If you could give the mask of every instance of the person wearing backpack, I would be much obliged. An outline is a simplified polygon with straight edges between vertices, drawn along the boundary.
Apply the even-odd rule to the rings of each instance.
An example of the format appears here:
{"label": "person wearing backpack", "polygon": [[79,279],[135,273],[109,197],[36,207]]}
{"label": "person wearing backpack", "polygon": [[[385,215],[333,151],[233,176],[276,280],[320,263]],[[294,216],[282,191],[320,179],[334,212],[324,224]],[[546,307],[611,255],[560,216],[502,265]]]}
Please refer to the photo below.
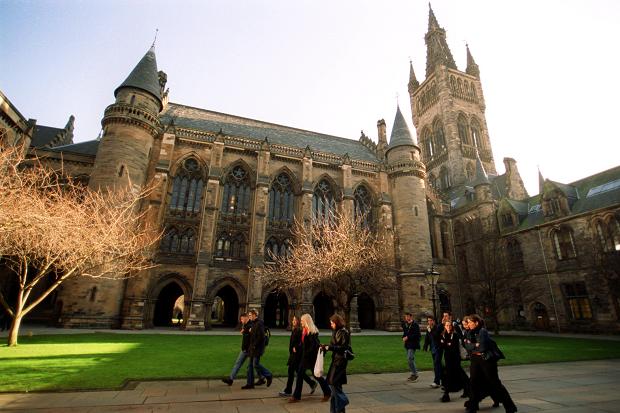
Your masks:
{"label": "person wearing backpack", "polygon": [[254,370],[266,380],[267,388],[271,385],[273,377],[272,373],[260,363],[260,357],[264,354],[265,348],[265,329],[263,321],[259,319],[256,310],[250,310],[248,313],[252,324],[250,331],[250,338],[249,342],[248,353],[250,360],[247,371],[247,384],[241,388],[244,389],[253,389],[257,385],[263,384],[262,379],[261,379],[256,383],[254,383]]}

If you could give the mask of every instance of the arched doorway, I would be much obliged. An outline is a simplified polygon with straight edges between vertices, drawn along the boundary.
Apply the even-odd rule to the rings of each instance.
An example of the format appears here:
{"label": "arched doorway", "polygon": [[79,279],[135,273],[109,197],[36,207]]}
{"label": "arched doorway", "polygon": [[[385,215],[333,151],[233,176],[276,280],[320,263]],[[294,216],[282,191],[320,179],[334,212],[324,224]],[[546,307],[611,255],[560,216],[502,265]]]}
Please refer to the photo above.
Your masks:
{"label": "arched doorway", "polygon": [[359,325],[362,330],[367,329],[375,329],[376,326],[375,321],[375,305],[373,300],[367,293],[363,293],[358,296],[358,317]]}
{"label": "arched doorway", "polygon": [[448,312],[451,311],[451,303],[449,293],[445,290],[442,289],[438,291],[439,304],[439,308],[440,314],[439,312],[438,317],[440,317],[444,312]]}
{"label": "arched doorway", "polygon": [[550,326],[547,310],[545,305],[539,302],[535,302],[533,306],[534,322],[534,326],[536,330],[549,330]]}
{"label": "arched doorway", "polygon": [[316,326],[320,329],[330,329],[329,317],[334,314],[334,310],[332,298],[323,292],[322,292],[317,295],[313,301],[314,311],[314,321]]}
{"label": "arched doorway", "polygon": [[184,296],[184,293],[181,287],[176,282],[172,281],[161,290],[158,296],[155,306],[153,321],[153,326],[162,326],[167,327],[172,326],[177,322],[172,320],[178,315],[174,313],[175,309],[175,304],[180,297]]}
{"label": "arched doorway", "polygon": [[265,325],[271,328],[288,328],[288,300],[286,294],[274,291],[269,294],[265,302],[264,313],[264,321]]}
{"label": "arched doorway", "polygon": [[239,300],[235,289],[228,285],[221,288],[217,293],[214,299],[211,310],[211,326],[220,326],[233,327],[238,324],[239,310]]}

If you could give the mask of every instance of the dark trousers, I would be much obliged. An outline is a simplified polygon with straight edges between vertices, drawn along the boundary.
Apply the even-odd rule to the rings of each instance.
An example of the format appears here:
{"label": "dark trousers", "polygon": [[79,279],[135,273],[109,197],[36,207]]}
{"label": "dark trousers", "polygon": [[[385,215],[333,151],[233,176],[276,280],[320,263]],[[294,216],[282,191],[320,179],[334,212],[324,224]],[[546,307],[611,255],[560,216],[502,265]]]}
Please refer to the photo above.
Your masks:
{"label": "dark trousers", "polygon": [[330,400],[330,413],[340,413],[345,410],[345,406],[349,404],[349,400],[342,388],[342,384],[337,384],[335,385],[331,385],[329,386],[332,393]]}
{"label": "dark trousers", "polygon": [[[303,385],[303,381],[305,380],[304,376],[309,377],[305,374],[307,369],[303,367],[303,362],[301,362],[297,372],[297,378],[295,388],[293,395],[294,399],[301,399],[301,394]],[[316,379],[320,386],[324,396],[331,396],[331,392],[324,377],[317,377]]]}
{"label": "dark trousers", "polygon": [[[284,390],[285,393],[292,393],[292,389],[295,377],[299,369],[299,365],[290,363],[288,367],[288,377],[285,389]],[[302,377],[303,381],[305,381],[309,386],[313,387],[317,383],[309,377],[304,370]]]}
{"label": "dark trousers", "polygon": [[469,411],[478,411],[478,404],[488,393],[496,401],[502,403],[506,411],[514,411],[515,405],[511,397],[506,388],[502,384],[498,374],[497,361],[486,361],[480,356],[473,355],[471,359],[470,370],[471,394]]}
{"label": "dark trousers", "polygon": [[439,349],[431,349],[432,358],[433,362],[434,374],[434,378],[433,382],[438,385],[441,383],[442,370],[442,360],[443,352]]}

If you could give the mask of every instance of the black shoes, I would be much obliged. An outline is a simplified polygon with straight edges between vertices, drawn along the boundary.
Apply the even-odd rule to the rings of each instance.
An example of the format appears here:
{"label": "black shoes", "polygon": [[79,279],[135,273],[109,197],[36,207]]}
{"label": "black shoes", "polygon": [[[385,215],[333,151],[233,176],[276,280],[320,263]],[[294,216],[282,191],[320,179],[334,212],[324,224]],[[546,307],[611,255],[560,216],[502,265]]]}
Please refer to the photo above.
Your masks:
{"label": "black shoes", "polygon": [[252,384],[247,384],[243,386],[242,385],[241,389],[253,389],[256,387]]}
{"label": "black shoes", "polygon": [[259,386],[265,384],[266,382],[265,378],[261,378],[253,384],[255,385],[253,386]]}
{"label": "black shoes", "polygon": [[223,378],[221,381],[229,386],[231,386],[233,384],[233,380],[229,378]]}
{"label": "black shoes", "polygon": [[450,400],[449,394],[447,393],[443,393],[445,394],[441,397],[440,401],[443,402],[449,402]]}
{"label": "black shoes", "polygon": [[266,387],[270,387],[270,386],[272,383],[273,376],[270,376],[266,378]]}

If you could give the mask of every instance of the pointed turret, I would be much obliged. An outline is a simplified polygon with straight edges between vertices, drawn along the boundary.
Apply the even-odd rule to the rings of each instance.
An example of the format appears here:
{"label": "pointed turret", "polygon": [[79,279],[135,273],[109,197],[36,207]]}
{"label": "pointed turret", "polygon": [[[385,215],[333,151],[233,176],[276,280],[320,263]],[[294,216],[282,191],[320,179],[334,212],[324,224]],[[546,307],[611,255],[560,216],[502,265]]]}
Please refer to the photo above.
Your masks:
{"label": "pointed turret", "polygon": [[538,172],[539,190],[539,194],[543,195],[542,194],[544,189],[544,184],[545,180],[540,170],[540,168],[538,168]]}
{"label": "pointed turret", "polygon": [[390,139],[389,145],[389,149],[392,149],[398,146],[408,145],[411,146],[417,146],[410,132],[406,122],[400,110],[399,106],[397,106],[397,110],[391,134]]}
{"label": "pointed turret", "polygon": [[456,65],[446,40],[446,33],[444,29],[440,27],[429,2],[429,18],[428,31],[425,37],[425,42],[427,46],[427,56],[426,77],[428,78],[434,71],[437,66],[442,65],[450,68],[457,69]]}
{"label": "pointed turret", "polygon": [[138,63],[129,75],[121,85],[117,87],[114,93],[116,98],[120,89],[127,88],[134,88],[142,90],[151,94],[159,102],[161,111],[162,106],[160,76],[158,72],[154,47],[153,45]]}
{"label": "pointed turret", "polygon": [[480,78],[480,74],[479,67],[476,63],[473,57],[467,44],[466,43],[467,57],[467,62],[466,73],[476,77],[476,78]]}
{"label": "pointed turret", "polygon": [[416,78],[412,64],[412,61],[410,61],[410,71],[408,87],[409,93],[411,94],[417,90],[420,84]]}
{"label": "pointed turret", "polygon": [[489,185],[490,183],[488,176],[485,170],[479,155],[478,151],[476,151],[476,175],[472,185],[474,188],[480,185]]}

